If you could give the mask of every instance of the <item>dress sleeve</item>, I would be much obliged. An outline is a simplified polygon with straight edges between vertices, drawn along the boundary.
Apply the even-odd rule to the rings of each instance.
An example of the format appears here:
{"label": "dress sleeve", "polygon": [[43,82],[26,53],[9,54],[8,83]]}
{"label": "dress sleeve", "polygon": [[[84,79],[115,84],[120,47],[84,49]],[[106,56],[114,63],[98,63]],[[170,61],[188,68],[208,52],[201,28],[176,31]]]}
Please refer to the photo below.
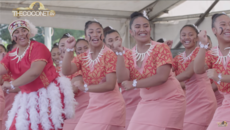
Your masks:
{"label": "dress sleeve", "polygon": [[82,76],[82,71],[80,70],[76,72],[72,75],[71,74],[71,79],[73,79],[73,78],[78,76]]}
{"label": "dress sleeve", "polygon": [[211,51],[207,51],[205,57],[205,62],[207,65],[209,69],[211,69],[213,64],[212,61],[212,56]]}
{"label": "dress sleeve", "polygon": [[174,69],[174,71],[177,71],[178,69],[178,54],[177,56],[173,58],[173,62],[172,66]]}
{"label": "dress sleeve", "polygon": [[125,67],[130,70],[130,62],[132,57],[130,56],[132,56],[132,52],[128,50],[127,50],[124,55]]}
{"label": "dress sleeve", "polygon": [[82,55],[85,53],[82,54],[75,57],[74,58],[72,61],[72,63],[73,63],[77,66],[77,70],[80,71],[81,69],[82,59]]}
{"label": "dress sleeve", "polygon": [[106,74],[107,74],[111,73],[116,72],[116,67],[117,57],[114,52],[110,51],[107,51],[106,55],[105,53],[105,58],[106,70]]}
{"label": "dress sleeve", "polygon": [[173,60],[171,52],[169,48],[166,44],[158,44],[157,46],[156,44],[156,49],[157,53],[155,53],[156,55],[156,62],[157,68],[163,65],[168,64],[172,64],[173,62]]}
{"label": "dress sleeve", "polygon": [[5,81],[8,81],[9,82],[13,80],[10,73],[9,73],[2,75],[2,79]]}
{"label": "dress sleeve", "polygon": [[32,43],[30,50],[29,56],[31,63],[37,61],[45,61],[47,64],[50,58],[51,58],[51,54],[47,47],[41,43]]}
{"label": "dress sleeve", "polygon": [[5,57],[0,61],[0,64],[4,66],[7,71],[9,72],[10,66],[10,60],[9,53],[7,53]]}

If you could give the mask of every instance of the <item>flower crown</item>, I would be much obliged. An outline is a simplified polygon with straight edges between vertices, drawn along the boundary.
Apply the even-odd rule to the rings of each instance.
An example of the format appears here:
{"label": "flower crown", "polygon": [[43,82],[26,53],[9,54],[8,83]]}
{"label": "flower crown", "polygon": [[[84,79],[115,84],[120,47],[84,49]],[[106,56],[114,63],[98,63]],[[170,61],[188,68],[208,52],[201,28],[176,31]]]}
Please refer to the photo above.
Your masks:
{"label": "flower crown", "polygon": [[14,31],[19,28],[23,27],[27,29],[28,29],[28,30],[30,33],[30,38],[34,37],[37,33],[37,29],[32,23],[27,20],[17,20],[13,21],[9,26],[8,29],[10,33],[11,37],[11,40],[13,40],[12,36]]}

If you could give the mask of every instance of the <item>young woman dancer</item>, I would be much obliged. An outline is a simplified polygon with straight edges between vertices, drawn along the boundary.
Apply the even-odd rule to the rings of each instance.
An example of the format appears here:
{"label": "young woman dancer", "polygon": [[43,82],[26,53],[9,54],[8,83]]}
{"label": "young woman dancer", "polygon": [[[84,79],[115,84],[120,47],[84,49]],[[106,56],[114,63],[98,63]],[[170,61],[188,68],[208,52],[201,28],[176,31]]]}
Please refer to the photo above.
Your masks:
{"label": "young woman dancer", "polygon": [[76,42],[75,49],[75,53],[78,55],[85,52],[89,49],[89,45],[87,40],[83,39],[78,39]]}
{"label": "young woman dancer", "polygon": [[205,62],[209,68],[207,72],[208,77],[214,81],[214,82],[217,86],[220,93],[224,95],[224,99],[222,105],[223,106],[218,107],[210,124],[207,130],[228,130],[230,129],[230,125],[228,124],[230,121],[230,115],[229,117],[230,111],[230,78],[230,61],[229,63],[230,55],[230,50],[229,52],[230,44],[230,18],[226,14],[222,13],[218,14],[214,14],[212,17],[212,29],[218,41],[218,46],[213,48],[212,48],[211,52],[206,52],[206,49],[208,49],[208,40],[206,31],[201,31],[198,36],[199,36],[200,44],[201,47],[194,62],[194,69],[195,73],[200,74],[204,73],[206,71],[205,68]]}
{"label": "young woman dancer", "polygon": [[45,45],[36,41],[31,41],[30,38],[34,36],[37,31],[36,27],[26,20],[16,20],[10,24],[8,28],[12,39],[17,43],[17,48],[8,53],[1,61],[0,68],[0,75],[6,74],[9,71],[12,75],[13,81],[9,82],[5,81],[2,86],[5,91],[12,90],[20,88],[20,92],[16,96],[12,107],[8,115],[8,119],[6,123],[6,129],[13,130],[32,130],[30,129],[48,130],[46,129],[53,130],[62,129],[63,121],[67,118],[71,118],[74,113],[74,99],[72,89],[65,86],[68,83],[65,77],[59,77],[54,66],[52,61],[51,54]]}
{"label": "young woman dancer", "polygon": [[85,25],[85,38],[89,43],[90,49],[86,52],[79,55],[75,57],[71,64],[71,56],[74,50],[75,40],[73,37],[68,39],[66,42],[67,53],[65,55],[62,68],[63,70],[63,74],[68,75],[72,74],[81,69],[84,82],[77,81],[73,84],[78,87],[78,89],[82,91],[89,92],[90,98],[88,106],[77,125],[75,130],[111,130],[123,130],[125,125],[125,103],[123,98],[119,90],[116,80],[116,56],[108,47],[104,46],[103,40],[104,38],[102,25],[98,22],[94,21],[88,21]]}
{"label": "young woman dancer", "polygon": [[[58,45],[60,53],[60,59],[62,62],[65,54],[66,49],[65,44],[66,40],[71,36],[69,33],[67,33],[63,34],[63,35],[60,39]],[[73,59],[74,58],[74,54],[70,57]]]}
{"label": "young woman dancer", "polygon": [[[123,88],[121,84],[119,84],[120,89],[121,87],[122,94],[126,104],[126,128],[127,130],[130,121],[137,107],[137,106],[141,99],[140,94],[140,89],[131,90],[129,91],[125,91],[124,86]],[[111,27],[107,27],[105,28],[104,29],[105,43],[108,47],[116,53],[116,50],[114,50],[114,44],[118,44],[121,45],[122,40],[119,33],[115,30],[110,28]],[[122,46],[124,51],[125,51],[124,57],[125,63],[129,63],[125,61],[127,61],[131,60],[127,58],[127,54],[130,50]],[[117,67],[119,67],[118,63],[117,66]],[[125,65],[128,66],[128,64]]]}
{"label": "young woman dancer", "polygon": [[58,45],[54,44],[54,45],[51,50],[51,53],[52,59],[54,63],[56,68],[59,67],[60,67],[60,53]]}
{"label": "young woman dancer", "polygon": [[173,67],[176,74],[176,78],[177,78],[179,82],[185,82],[186,91],[186,111],[184,121],[184,125],[183,130],[206,130],[213,116],[216,109],[216,101],[214,93],[209,79],[206,74],[199,75],[194,73],[193,67],[193,63],[196,56],[199,50],[199,47],[197,47],[198,37],[198,32],[197,28],[193,25],[184,25],[180,31],[180,41],[185,48],[184,52],[176,56],[174,59]]}
{"label": "young woman dancer", "polygon": [[125,66],[125,62],[123,54],[123,49],[120,45],[116,45],[116,49],[119,53],[117,61],[119,66],[117,66],[117,73],[118,81],[122,82],[122,85],[126,91],[133,89],[140,88],[140,93],[141,99],[133,116],[128,127],[128,130],[181,130],[183,126],[183,122],[185,110],[185,96],[180,84],[174,76],[171,70],[172,60],[172,56],[169,47],[165,44],[155,42],[150,39],[150,34],[151,30],[149,20],[140,13],[135,12],[131,15],[130,26],[130,33],[134,38],[137,44],[132,50],[129,56],[130,61],[127,64],[130,66]]}
{"label": "young woman dancer", "polygon": [[[89,103],[89,93],[87,93],[78,89],[77,87],[73,86],[74,93],[75,95],[75,99],[78,103],[78,105],[75,109],[75,114],[74,118],[73,118],[66,120],[65,119],[63,130],[74,130],[80,119],[87,107]],[[89,47],[88,41],[87,41],[84,39],[79,39],[76,41],[75,50],[76,54],[79,55],[87,51]],[[71,76],[72,82],[72,84],[77,81],[79,81],[83,82],[82,74],[81,69]]]}

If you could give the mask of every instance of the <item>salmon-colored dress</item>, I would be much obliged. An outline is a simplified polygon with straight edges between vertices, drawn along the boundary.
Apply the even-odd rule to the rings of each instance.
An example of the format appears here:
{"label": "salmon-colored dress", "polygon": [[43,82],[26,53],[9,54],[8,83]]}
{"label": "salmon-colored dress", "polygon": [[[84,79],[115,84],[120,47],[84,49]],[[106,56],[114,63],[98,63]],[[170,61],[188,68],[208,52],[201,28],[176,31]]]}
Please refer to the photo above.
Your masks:
{"label": "salmon-colored dress", "polygon": [[[217,106],[218,107],[220,107],[221,106],[224,99],[224,96],[218,91],[220,90],[216,90],[214,93],[216,98]],[[212,81],[214,80],[210,79],[211,84],[214,82]]]}
{"label": "salmon-colored dress", "polygon": [[220,93],[222,92],[218,92],[220,91],[218,90],[214,92],[215,94],[216,99],[217,103],[217,107],[220,107],[221,106],[224,99],[224,96]]}
{"label": "salmon-colored dress", "polygon": [[[129,125],[131,119],[137,107],[137,106],[141,99],[140,94],[140,89],[132,89],[134,90],[125,91],[125,90],[121,84],[119,84],[120,89],[121,87],[121,92],[126,104],[126,125],[125,129],[127,129]],[[125,62],[127,59],[128,61],[124,63],[126,63],[126,67],[130,67],[129,66],[128,64],[130,60],[128,55],[127,57],[127,55],[131,52],[129,52],[130,50],[126,48],[124,48],[125,52],[124,57]]]}
{"label": "salmon-colored dress", "polygon": [[[230,108],[230,83],[221,82],[219,85],[215,80],[214,82],[217,86],[219,91],[224,97],[224,99],[221,106],[217,108],[213,118],[207,130],[230,130]],[[207,62],[208,67],[216,70],[218,74],[219,73],[220,73],[224,75],[230,75],[230,56],[229,58],[230,51],[225,61],[220,57],[224,57],[218,48],[219,47],[215,47],[213,48],[212,48],[211,52],[207,52],[206,54]]]}
{"label": "salmon-colored dress", "polygon": [[[206,73],[202,74],[195,74],[189,79],[185,81],[186,91],[186,111],[184,121],[184,126],[183,130],[206,130],[213,116],[217,106],[216,103],[216,99],[213,91],[211,85],[209,78],[208,78]],[[199,50],[198,46],[197,48],[193,49],[195,50],[188,56],[186,56],[185,52],[182,53],[174,58],[174,62],[173,66],[177,75],[178,75],[184,71],[188,66],[195,58]]]}
{"label": "salmon-colored dress", "polygon": [[[117,84],[116,85],[113,91],[110,91],[101,93],[97,93],[89,92],[90,100],[89,99],[89,104],[83,115],[75,128],[75,130],[124,130],[125,124],[125,103],[123,98],[119,90],[119,88]],[[106,81],[106,74],[113,73],[117,72],[116,71],[116,64],[117,58],[115,54],[109,48],[105,46],[101,51],[98,58],[97,63],[93,64],[88,64],[91,59],[91,57],[90,50],[75,57],[72,62],[76,64],[77,68],[82,71],[82,76],[84,81],[86,85],[100,84]]]}
{"label": "salmon-colored dress", "polygon": [[[6,129],[5,124],[6,120],[7,122],[8,117],[8,113],[11,108],[12,108],[12,105],[14,101],[14,99],[17,94],[18,93],[8,93],[10,94],[4,93],[5,99],[4,97],[5,103],[5,107],[3,115],[2,124],[2,130],[5,130]],[[2,76],[2,78],[4,81],[8,81],[9,82],[13,80],[11,74],[6,74]]]}
{"label": "salmon-colored dress", "polygon": [[[74,97],[78,104],[75,109],[75,116],[73,118],[65,120],[64,123],[63,130],[74,130],[74,129],[78,123],[80,119],[87,107],[89,103],[89,93],[81,92],[83,91],[78,90],[78,93],[75,94],[75,97]],[[71,79],[77,76],[82,76],[82,73],[83,72],[79,71],[77,72],[71,76]]]}
{"label": "salmon-colored dress", "polygon": [[[183,125],[183,121],[185,112],[185,96],[180,84],[177,79],[173,76],[173,72],[170,72],[168,79],[166,82],[160,85],[147,88],[140,88],[140,95],[142,99],[139,103],[133,116],[128,127],[128,130],[164,130],[167,128],[182,129]],[[140,69],[136,64],[136,52],[135,54],[136,45],[132,50],[130,54],[132,60],[128,63],[130,72],[130,80],[136,79],[137,81],[146,78],[150,77],[156,74],[157,68],[163,65],[167,64],[171,65],[173,60],[169,47],[167,45],[159,43],[152,41],[151,44],[149,54],[150,55],[146,54]]]}

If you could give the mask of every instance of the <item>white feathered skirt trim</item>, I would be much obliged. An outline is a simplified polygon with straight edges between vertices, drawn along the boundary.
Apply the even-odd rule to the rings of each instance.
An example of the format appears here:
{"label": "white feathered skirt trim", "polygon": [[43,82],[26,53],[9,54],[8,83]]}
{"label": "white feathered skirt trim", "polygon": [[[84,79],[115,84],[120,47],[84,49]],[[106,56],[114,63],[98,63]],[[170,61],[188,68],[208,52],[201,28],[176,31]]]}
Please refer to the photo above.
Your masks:
{"label": "white feathered skirt trim", "polygon": [[64,120],[63,118],[72,118],[74,115],[75,111],[75,107],[77,104],[75,99],[74,98],[74,94],[72,89],[70,80],[63,76],[56,79],[57,83],[53,82],[46,88],[42,88],[35,92],[28,93],[30,94],[20,92],[15,96],[15,100],[11,109],[9,113],[8,114],[8,119],[6,122],[6,129],[8,130],[13,124],[14,117],[16,121],[15,128],[18,130],[29,130],[29,125],[32,130],[37,130],[42,129],[38,127],[40,126],[44,130],[53,130],[62,129],[63,124]]}

